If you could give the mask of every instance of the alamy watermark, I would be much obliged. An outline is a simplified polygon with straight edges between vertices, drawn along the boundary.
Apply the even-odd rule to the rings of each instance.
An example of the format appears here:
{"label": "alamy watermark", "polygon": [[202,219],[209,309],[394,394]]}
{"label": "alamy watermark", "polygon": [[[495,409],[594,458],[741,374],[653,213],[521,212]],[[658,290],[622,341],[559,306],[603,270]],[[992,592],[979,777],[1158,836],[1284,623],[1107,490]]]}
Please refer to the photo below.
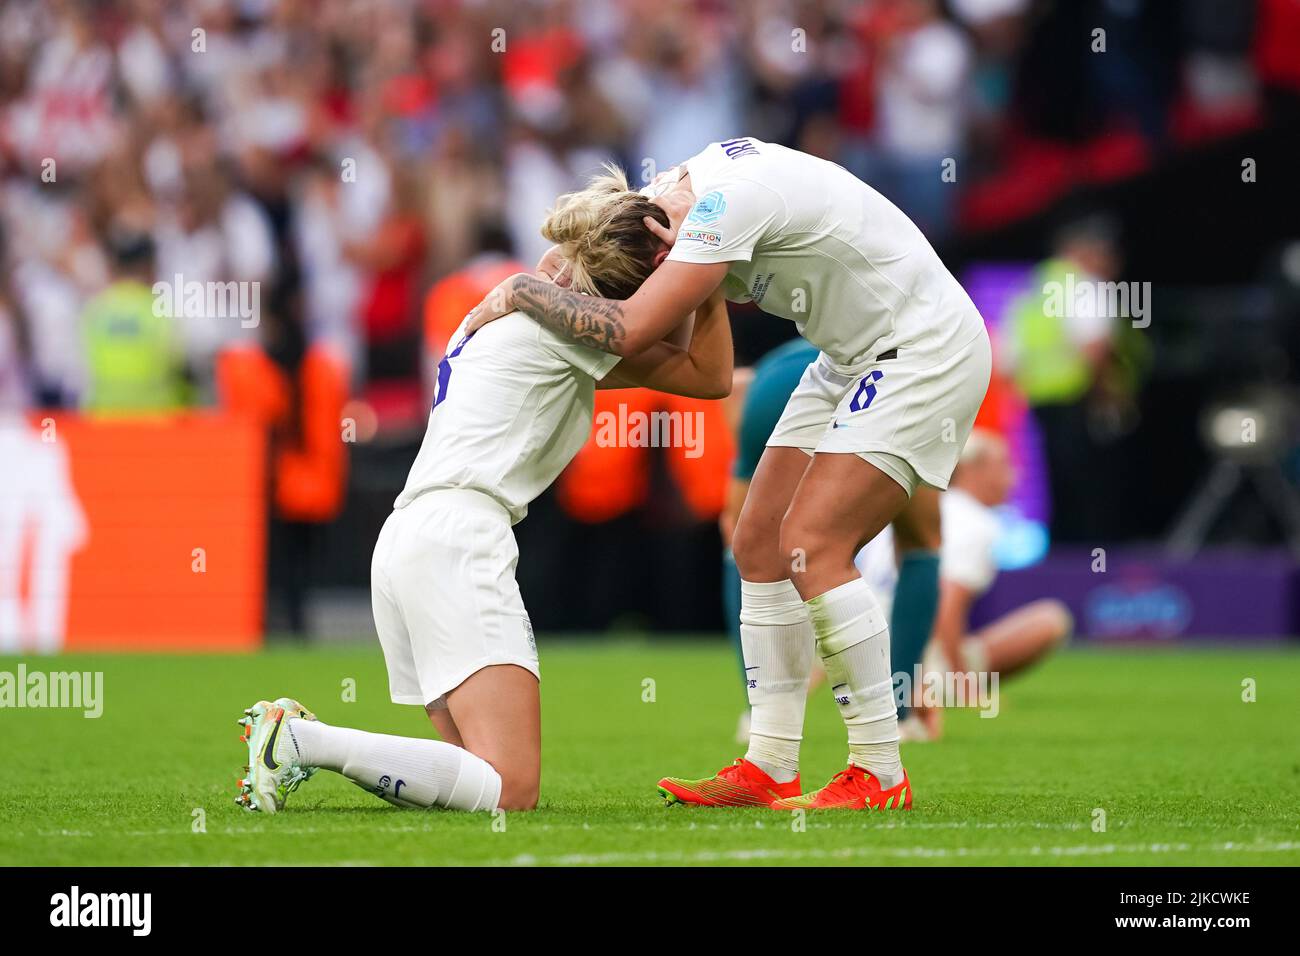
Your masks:
{"label": "alamy watermark", "polygon": [[617,411],[602,411],[595,416],[595,442],[600,447],[631,447],[682,448],[686,458],[695,459],[703,456],[704,426],[704,414],[700,411],[690,412],[657,410],[649,412],[628,409],[626,404],[620,403]]}
{"label": "alamy watermark", "polygon": [[1130,318],[1134,328],[1145,329],[1151,324],[1151,282],[1131,282],[1103,281],[1077,277],[1072,273],[1067,273],[1064,282],[1052,280],[1045,282],[1042,287],[1044,313],[1055,318],[1073,318],[1077,316],[1102,316],[1112,319]]}
{"label": "alamy watermark", "polygon": [[0,671],[0,709],[13,708],[81,709],[86,719],[97,719],[103,715],[103,672],[54,672],[28,671],[26,664],[19,664],[16,671]]}
{"label": "alamy watermark", "polygon": [[51,927],[62,928],[88,927],[93,928],[115,927],[129,928],[136,937],[151,935],[152,894],[147,892],[94,893],[82,891],[78,885],[73,885],[68,893],[55,893],[50,899],[51,911],[49,920]]}
{"label": "alamy watermark", "polygon": [[977,708],[982,718],[995,718],[1000,711],[999,698],[1000,676],[998,672],[972,671],[925,670],[918,663],[911,674],[901,671],[894,673],[893,680],[895,702],[898,707],[914,707]]}
{"label": "alamy watermark", "polygon": [[260,281],[186,281],[182,274],[176,273],[171,282],[164,280],[156,281],[151,288],[154,297],[153,312],[156,317],[203,319],[238,319],[244,329],[258,328],[260,321]]}

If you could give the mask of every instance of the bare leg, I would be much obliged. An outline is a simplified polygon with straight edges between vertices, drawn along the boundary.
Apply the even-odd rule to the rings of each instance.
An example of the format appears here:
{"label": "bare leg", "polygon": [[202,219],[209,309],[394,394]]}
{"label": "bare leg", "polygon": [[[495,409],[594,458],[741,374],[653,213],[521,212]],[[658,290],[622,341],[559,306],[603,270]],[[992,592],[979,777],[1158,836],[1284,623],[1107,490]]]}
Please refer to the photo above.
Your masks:
{"label": "bare leg", "polygon": [[850,765],[876,778],[864,799],[892,799],[897,807],[911,801],[898,749],[899,733],[890,662],[889,633],[882,609],[853,562],[857,551],[900,513],[908,501],[906,492],[893,478],[857,455],[818,453],[801,482],[781,528],[781,550],[795,556],[794,584],[810,609],[816,645],[846,727]]}
{"label": "bare leg", "polygon": [[465,745],[458,729],[448,710],[444,707],[435,707],[431,705],[426,705],[426,713],[439,735],[440,739],[447,743],[464,749]]}
{"label": "bare leg", "polygon": [[855,454],[817,453],[799,484],[780,530],[780,549],[783,554],[794,555],[795,572],[792,579],[806,601],[861,576],[853,562],[857,551],[903,512],[908,503],[907,493],[893,478]]}
{"label": "bare leg", "polygon": [[[748,490],[733,540],[733,553],[741,579],[754,582],[769,582],[792,578],[792,556],[782,551],[780,544],[780,528],[796,489],[812,461],[812,456],[797,448],[771,446],[765,450]],[[810,672],[809,689],[815,688],[825,682],[825,671],[815,661]]]}
{"label": "bare leg", "polygon": [[[911,501],[907,502],[906,495],[893,479],[885,476],[886,482],[899,492],[905,504],[900,512],[893,519],[896,547],[901,551],[923,548],[937,548],[939,539],[938,490],[930,488],[918,488]],[[870,530],[877,522],[878,518],[868,518],[868,530],[861,543],[853,548],[854,557],[862,545],[880,533],[887,521]],[[815,665],[809,687],[815,687],[824,682],[826,677],[824,669]],[[832,456],[828,455],[824,458],[851,458],[870,469],[877,475],[884,474],[855,456],[845,455]],[[812,589],[818,585],[814,584],[810,587],[799,588],[806,600]],[[856,567],[852,567],[852,573],[856,574]],[[823,593],[828,587],[815,593]]]}
{"label": "bare leg", "polygon": [[1028,667],[1065,643],[1073,631],[1073,618],[1063,602],[1051,599],[1043,599],[1018,608],[971,635],[971,639],[981,642],[985,653],[987,670],[1007,677]]}
{"label": "bare leg", "polygon": [[791,557],[781,551],[780,528],[791,499],[810,462],[810,456],[796,448],[768,446],[760,460],[733,534],[733,552],[741,581],[740,634],[747,695],[751,706],[746,759],[778,783],[789,783],[797,778],[807,692],[814,655],[814,636],[806,605],[791,581]]}
{"label": "bare leg", "polygon": [[797,489],[813,458],[800,449],[785,447],[767,447],[760,459],[736,524],[732,544],[733,552],[742,580],[754,582],[773,582],[788,579],[791,575],[790,555],[781,552],[780,527]]}
{"label": "bare leg", "polygon": [[509,810],[531,810],[537,805],[540,779],[540,697],[538,680],[530,671],[516,665],[495,665],[481,669],[447,695],[448,712],[453,725],[463,740],[464,749],[487,761],[501,775],[502,787],[499,807]]}
{"label": "bare leg", "polygon": [[913,550],[937,551],[941,545],[940,492],[933,487],[922,485],[917,487],[911,499],[893,520],[895,547],[899,557]]}

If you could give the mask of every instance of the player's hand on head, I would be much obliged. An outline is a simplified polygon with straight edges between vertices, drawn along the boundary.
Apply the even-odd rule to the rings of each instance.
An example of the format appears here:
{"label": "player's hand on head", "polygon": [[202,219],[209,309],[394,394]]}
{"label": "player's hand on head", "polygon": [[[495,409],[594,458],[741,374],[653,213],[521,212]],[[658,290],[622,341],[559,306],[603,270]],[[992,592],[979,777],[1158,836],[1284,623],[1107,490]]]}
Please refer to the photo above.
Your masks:
{"label": "player's hand on head", "polygon": [[665,211],[669,219],[669,226],[665,227],[651,217],[645,217],[643,221],[653,234],[671,247],[675,242],[678,232],[682,224],[696,200],[694,193],[688,188],[683,187],[670,190],[654,198],[653,202]]}
{"label": "player's hand on head", "polygon": [[515,280],[527,273],[517,273],[500,282],[468,315],[467,333],[473,333],[487,324],[513,311],[515,307],[513,297]]}

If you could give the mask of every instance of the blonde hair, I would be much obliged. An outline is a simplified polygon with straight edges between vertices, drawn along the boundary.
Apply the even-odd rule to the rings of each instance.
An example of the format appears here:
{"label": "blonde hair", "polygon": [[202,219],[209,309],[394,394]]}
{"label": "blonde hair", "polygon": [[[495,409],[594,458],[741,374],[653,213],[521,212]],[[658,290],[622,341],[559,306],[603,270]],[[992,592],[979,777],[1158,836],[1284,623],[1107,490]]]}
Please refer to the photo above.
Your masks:
{"label": "blonde hair", "polygon": [[628,299],[653,271],[653,260],[662,243],[642,222],[647,215],[667,227],[668,216],[659,206],[630,188],[624,172],[613,164],[605,163],[603,173],[593,177],[585,189],[560,196],[542,226],[542,236],[557,245],[570,273],[569,287],[577,291],[614,299]]}

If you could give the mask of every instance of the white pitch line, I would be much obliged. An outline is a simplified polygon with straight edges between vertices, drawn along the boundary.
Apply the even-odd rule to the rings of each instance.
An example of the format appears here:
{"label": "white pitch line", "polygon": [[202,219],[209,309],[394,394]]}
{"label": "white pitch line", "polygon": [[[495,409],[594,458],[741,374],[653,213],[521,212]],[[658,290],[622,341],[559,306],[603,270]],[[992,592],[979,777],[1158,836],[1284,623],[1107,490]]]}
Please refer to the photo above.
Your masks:
{"label": "white pitch line", "polygon": [[[1059,846],[1035,846],[1014,848],[982,847],[939,848],[929,847],[888,847],[791,850],[778,848],[759,848],[744,850],[698,851],[692,853],[648,851],[638,853],[570,854],[547,857],[526,854],[479,864],[490,866],[524,866],[547,865],[570,866],[603,865],[627,865],[641,863],[700,863],[790,861],[799,860],[843,860],[876,857],[933,859],[1016,856],[1072,857],[1111,855],[1117,853],[1141,853],[1152,854],[1200,852],[1241,852],[1268,853],[1300,850],[1300,842],[1238,844],[1233,842],[1196,846],[1186,843],[1118,844]],[[459,865],[450,860],[445,865]]]}
{"label": "white pitch line", "polygon": [[[776,848],[683,852],[644,851],[639,852],[542,856],[527,853],[493,860],[439,859],[438,867],[514,866],[581,866],[663,864],[754,863],[812,861],[844,862],[861,859],[879,858],[937,860],[957,860],[1019,856],[1065,859],[1132,853],[1152,855],[1213,852],[1259,854],[1300,851],[1300,841],[1242,843],[1228,842],[1200,845],[1179,843],[1118,844],[1012,847],[845,847],[834,849],[811,848],[802,850]],[[337,866],[370,867],[387,865],[390,861],[366,859],[336,860],[269,860],[245,859],[197,864],[190,860],[152,866]]]}
{"label": "white pitch line", "polygon": [[[167,829],[92,832],[63,830],[57,831],[39,831],[34,835],[38,837],[61,837],[84,838],[110,837],[149,838],[170,836],[185,837],[194,835],[207,836],[232,836],[317,835],[361,833],[444,833],[453,832],[435,825],[417,826],[368,826],[360,825],[345,827],[299,827],[268,824],[267,828],[241,827],[221,827],[197,834],[187,824]],[[15,837],[22,838],[26,834],[18,833]]]}
{"label": "white pitch line", "polygon": [[368,859],[319,861],[315,860],[256,860],[240,859],[238,860],[225,860],[208,863],[195,863],[191,861],[175,861],[163,863],[152,863],[148,866],[163,868],[175,867],[180,868],[238,868],[259,867],[282,868],[312,867],[376,868],[392,865],[384,861]]}
{"label": "white pitch line", "polygon": [[[690,821],[684,826],[679,823],[592,824],[588,822],[535,824],[527,822],[527,814],[510,814],[511,818],[522,820],[522,825],[530,833],[577,830],[615,835],[623,831],[664,833],[701,831],[728,832],[755,830],[782,832],[790,828],[789,817],[714,822]],[[1088,829],[1089,824],[1081,822],[1015,821],[989,822],[967,821],[899,821],[860,823],[843,820],[834,823],[808,818],[804,828],[810,831],[888,831],[961,830],[989,831],[1032,830],[1076,832]],[[325,827],[288,825],[269,821],[263,826],[235,826],[215,827],[206,835],[267,837],[278,834],[300,836],[361,833],[375,834],[384,833],[406,834],[415,833],[443,834],[472,832],[457,827],[449,828],[435,818],[420,825],[361,824]],[[29,836],[86,839],[103,837],[149,838],[194,835],[187,822],[176,827],[146,830],[96,831],[63,829],[10,834],[18,840]],[[1204,829],[1204,825],[1177,821],[1165,822],[1124,820],[1110,822],[1109,830],[1121,830],[1144,825],[1165,829]],[[1231,829],[1258,829],[1258,824],[1240,823]]]}

